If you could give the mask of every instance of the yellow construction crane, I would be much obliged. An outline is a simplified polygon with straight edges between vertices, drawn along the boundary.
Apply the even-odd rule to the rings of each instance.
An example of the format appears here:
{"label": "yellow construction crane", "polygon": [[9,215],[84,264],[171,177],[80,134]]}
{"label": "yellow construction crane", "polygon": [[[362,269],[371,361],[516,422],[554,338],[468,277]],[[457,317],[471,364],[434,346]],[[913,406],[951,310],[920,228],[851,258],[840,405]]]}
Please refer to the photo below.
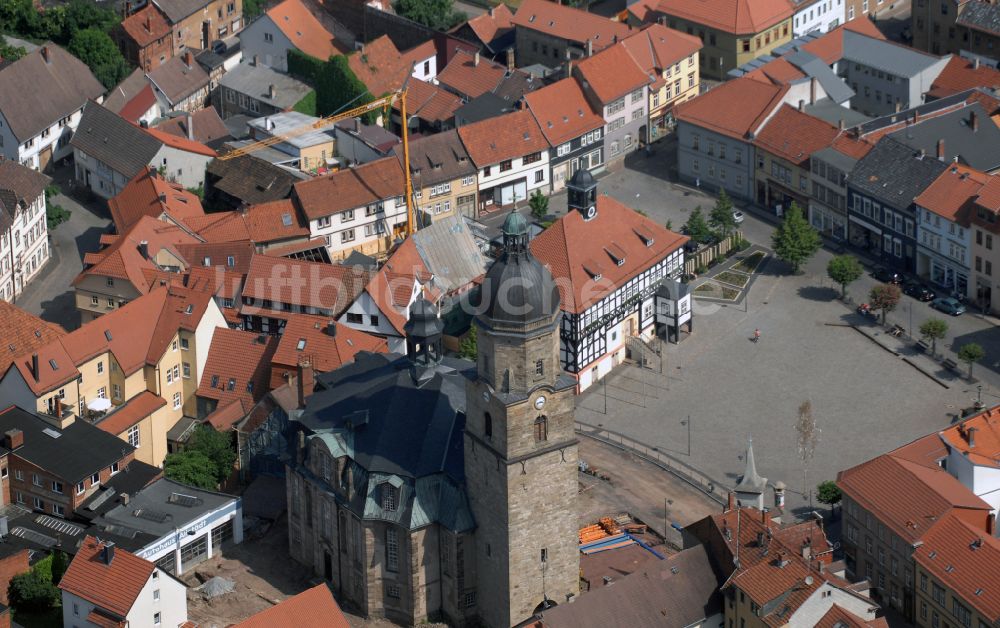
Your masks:
{"label": "yellow construction crane", "polygon": [[406,101],[406,90],[402,89],[350,110],[323,117],[312,123],[286,131],[235,149],[216,157],[224,162],[283,142],[290,138],[305,134],[345,119],[355,118],[379,109],[390,110],[394,100],[398,98],[400,102],[405,186],[405,195],[407,215],[403,236],[407,237],[415,231],[415,217],[409,155]]}

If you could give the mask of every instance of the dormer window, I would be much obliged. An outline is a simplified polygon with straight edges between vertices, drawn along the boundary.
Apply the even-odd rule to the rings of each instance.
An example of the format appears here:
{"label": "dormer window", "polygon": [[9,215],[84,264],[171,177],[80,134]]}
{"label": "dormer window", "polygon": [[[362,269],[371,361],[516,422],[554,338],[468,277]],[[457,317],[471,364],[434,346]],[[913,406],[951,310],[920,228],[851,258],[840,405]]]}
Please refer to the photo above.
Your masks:
{"label": "dormer window", "polygon": [[380,485],[381,496],[380,494],[382,509],[387,512],[394,512],[398,509],[399,493],[399,489],[388,482],[385,482]]}

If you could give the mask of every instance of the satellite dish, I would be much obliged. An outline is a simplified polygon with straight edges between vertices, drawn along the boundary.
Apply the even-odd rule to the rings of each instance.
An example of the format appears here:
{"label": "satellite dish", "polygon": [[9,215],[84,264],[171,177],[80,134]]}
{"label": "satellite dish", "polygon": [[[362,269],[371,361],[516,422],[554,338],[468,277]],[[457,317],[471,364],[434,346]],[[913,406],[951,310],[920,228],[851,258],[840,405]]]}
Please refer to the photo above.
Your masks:
{"label": "satellite dish", "polygon": [[811,575],[807,575],[804,579],[804,583],[807,587],[812,585],[814,581],[812,576]]}

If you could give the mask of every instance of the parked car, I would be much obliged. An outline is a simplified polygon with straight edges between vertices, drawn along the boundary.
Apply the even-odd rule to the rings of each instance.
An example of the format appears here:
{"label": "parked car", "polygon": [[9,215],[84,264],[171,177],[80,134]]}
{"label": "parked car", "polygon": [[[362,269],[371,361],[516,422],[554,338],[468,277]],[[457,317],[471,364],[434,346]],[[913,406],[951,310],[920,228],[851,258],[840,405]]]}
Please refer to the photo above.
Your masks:
{"label": "parked car", "polygon": [[936,298],[936,294],[929,288],[917,282],[907,282],[904,284],[903,291],[905,294],[924,302],[928,302],[933,300]]}
{"label": "parked car", "polygon": [[744,220],[745,216],[743,212],[739,210],[734,210],[732,214],[733,215],[733,219],[736,224],[741,224]]}
{"label": "parked car", "polygon": [[881,282],[891,284],[898,284],[902,283],[903,279],[902,275],[896,272],[877,265],[873,270],[872,275],[874,278]]}
{"label": "parked car", "polygon": [[951,297],[939,297],[931,301],[931,307],[949,315],[956,316],[963,314],[966,310],[964,305],[963,305],[957,300]]}

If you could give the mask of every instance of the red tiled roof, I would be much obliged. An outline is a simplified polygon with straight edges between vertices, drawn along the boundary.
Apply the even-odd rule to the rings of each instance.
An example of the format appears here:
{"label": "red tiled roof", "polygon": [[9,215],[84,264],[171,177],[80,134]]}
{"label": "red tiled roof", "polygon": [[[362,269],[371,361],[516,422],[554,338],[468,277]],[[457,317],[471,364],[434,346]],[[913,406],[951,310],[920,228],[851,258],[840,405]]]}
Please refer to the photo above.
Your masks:
{"label": "red tiled roof", "polygon": [[298,210],[290,199],[279,200],[250,206],[245,210],[244,218],[251,242],[263,243],[294,238],[308,237],[310,232],[308,226],[302,219]]}
{"label": "red tiled roof", "polygon": [[580,60],[574,70],[574,75],[590,88],[601,102],[606,104],[648,84],[652,83],[654,79],[642,69],[636,61],[623,46],[613,46],[591,57]]}
{"label": "red tiled roof", "polygon": [[932,526],[923,538],[924,543],[913,551],[914,560],[960,597],[965,605],[971,606],[992,624],[1000,619],[1000,540],[973,527],[952,514],[945,517]]}
{"label": "red tiled roof", "polygon": [[155,569],[154,564],[116,546],[110,565],[105,563],[101,556],[103,545],[98,543],[97,539],[89,535],[84,539],[60,581],[59,588],[83,599],[122,618],[126,617]]}
{"label": "red tiled roof", "polygon": [[953,510],[981,511],[984,524],[990,505],[976,496],[945,470],[924,466],[896,456],[891,452],[839,473],[837,483],[845,495],[856,501],[907,542],[914,542],[922,537],[935,522]]}
{"label": "red tiled roof", "polygon": [[216,157],[217,153],[212,149],[199,142],[182,137],[177,136],[154,128],[144,128],[143,130],[165,145],[178,150],[199,154],[211,157]]}
{"label": "red tiled roof", "polygon": [[88,622],[101,628],[124,628],[127,622],[126,620],[118,620],[100,612],[96,608],[88,614],[87,619]]}
{"label": "red tiled roof", "polygon": [[386,34],[364,45],[364,49],[348,55],[348,63],[351,70],[376,98],[391,92],[400,89],[411,73],[412,65],[405,62],[402,58],[398,50]]}
{"label": "red tiled roof", "polygon": [[183,224],[188,218],[205,215],[199,198],[179,185],[166,181],[153,168],[146,166],[125,186],[119,194],[107,202],[117,229],[121,234],[131,228],[143,215],[158,219],[163,214],[168,215],[172,222]]}
{"label": "red tiled roof", "polygon": [[[776,86],[741,77],[724,83],[693,99],[677,105],[674,110],[677,119],[742,141],[746,140],[748,133],[755,132],[766,118],[781,105],[789,86]],[[740,103],[740,107],[733,107],[734,102]]]}
{"label": "red tiled roof", "polygon": [[241,402],[246,411],[269,390],[270,363],[280,337],[240,330],[219,327],[215,329],[197,392],[198,397],[218,400],[218,410],[234,402]]}
{"label": "red tiled roof", "polygon": [[884,617],[877,618],[870,621],[866,621],[857,616],[835,603],[820,619],[815,625],[815,628],[888,628],[888,623]]}
{"label": "red tiled roof", "polygon": [[[688,237],[667,230],[658,223],[643,216],[610,197],[601,195],[597,200],[597,215],[587,222],[578,211],[570,211],[529,243],[532,253],[549,268],[559,287],[562,310],[579,314],[633,277],[662,260],[685,243]],[[607,249],[612,245],[624,251],[624,262],[619,266]],[[654,236],[650,247],[640,233]],[[600,274],[601,279],[595,282],[591,273]]]}
{"label": "red tiled roof", "polygon": [[466,23],[483,43],[488,44],[498,37],[504,34],[502,31],[506,31],[513,28],[513,19],[514,15],[506,4],[501,3],[489,11],[471,19]]}
{"label": "red tiled roof", "polygon": [[940,433],[940,439],[951,449],[955,449],[975,465],[995,467],[1000,467],[1000,405],[983,411],[967,418],[959,423],[948,428]]}
{"label": "red tiled roof", "polygon": [[436,49],[433,40],[428,40],[420,44],[401,53],[401,58],[408,64],[415,64],[436,56]]}
{"label": "red tiled roof", "polygon": [[[352,361],[358,351],[364,351],[384,353],[389,351],[385,340],[358,330],[336,323],[331,318],[299,314],[291,314],[286,317],[286,323],[272,361],[271,388],[276,388],[284,383],[282,367],[287,371],[294,371],[301,356],[309,356],[313,367],[318,372],[328,372],[333,371]],[[329,325],[333,325],[334,334],[329,333]]]}
{"label": "red tiled roof", "polygon": [[192,217],[185,221],[187,227],[198,235],[201,239],[211,242],[228,242],[244,240],[250,240],[250,233],[242,213],[238,211],[224,211],[211,213],[199,216]]}
{"label": "red tiled roof", "polygon": [[534,116],[543,134],[552,146],[557,146],[604,125],[603,117],[593,112],[579,84],[573,78],[565,78],[539,90],[527,93],[524,97],[529,110]]}
{"label": "red tiled roof", "polygon": [[507,70],[506,66],[497,63],[481,55],[471,53],[460,49],[443,69],[435,76],[438,82],[470,100],[488,92],[492,92],[504,78]]}
{"label": "red tiled roof", "polygon": [[130,100],[122,107],[118,114],[122,118],[134,124],[138,122],[139,118],[153,107],[157,101],[152,85],[147,84]]}
{"label": "red tiled roof", "polygon": [[402,168],[398,160],[392,155],[356,167],[344,169],[322,177],[296,183],[294,187],[294,194],[306,217],[311,220],[326,216],[345,210],[358,208],[404,194],[405,184]]}
{"label": "red tiled roof", "polygon": [[990,178],[986,174],[960,164],[954,163],[945,170],[921,193],[914,199],[914,203],[950,221],[957,222],[964,225],[968,224],[967,212],[971,210],[979,192]]}
{"label": "red tiled roof", "polygon": [[982,87],[993,89],[1000,87],[1000,71],[985,64],[979,64],[953,54],[948,63],[933,82],[927,96],[936,99],[952,95],[976,87]]}
{"label": "red tiled roof", "polygon": [[734,34],[741,35],[760,33],[791,17],[794,11],[794,4],[788,0],[702,0],[698,2],[691,2],[687,0],[660,0],[655,10],[667,15],[683,19]]}
{"label": "red tiled roof", "polygon": [[473,163],[479,168],[547,149],[549,145],[533,115],[528,110],[520,110],[503,115],[498,116],[460,127],[458,133]]}
{"label": "red tiled roof", "polygon": [[996,212],[1000,211],[1000,178],[992,175],[980,191],[976,203],[983,208]]}
{"label": "red tiled roof", "polygon": [[801,49],[820,58],[829,65],[839,62],[843,56],[843,34],[845,30],[857,33],[880,40],[887,39],[876,26],[874,22],[866,16],[860,16],[830,31],[821,37],[803,45]]}
{"label": "red tiled roof", "polygon": [[223,432],[232,429],[234,424],[244,418],[247,414],[252,405],[246,405],[242,398],[228,401],[221,401],[215,410],[205,417],[204,422],[209,424],[217,431]]}
{"label": "red tiled roof", "polygon": [[[408,83],[407,94],[407,116],[415,116],[430,123],[448,121],[463,104],[460,97],[448,91],[416,78],[411,78]],[[399,105],[398,101],[393,104],[394,109],[399,110]]]}
{"label": "red tiled roof", "polygon": [[272,628],[276,626],[285,626],[297,628],[348,628],[349,624],[326,584],[320,584],[281,602],[229,628]]}
{"label": "red tiled roof", "polygon": [[800,111],[788,105],[783,105],[771,118],[752,142],[758,149],[800,166],[808,163],[811,153],[830,145],[840,132],[836,126]]}
{"label": "red tiled roof", "polygon": [[152,285],[144,271],[157,269],[155,264],[141,254],[139,248],[141,243],[145,241],[150,258],[155,257],[161,249],[175,249],[176,245],[197,242],[187,231],[171,224],[143,215],[110,246],[87,257],[87,262],[93,264],[84,269],[73,281],[73,285],[77,285],[87,277],[94,276],[115,278],[128,281],[141,293],[147,293]]}
{"label": "red tiled roof", "polygon": [[523,0],[511,22],[517,27],[533,30],[561,39],[582,44],[590,40],[595,51],[608,47],[627,36],[631,30],[627,25],[586,11],[546,0]]}
{"label": "red tiled roof", "polygon": [[866,141],[860,139],[856,139],[844,134],[840,134],[831,144],[831,148],[851,158],[858,160],[867,155],[874,146]]}
{"label": "red tiled roof", "polygon": [[404,335],[403,327],[408,319],[408,308],[415,295],[415,285],[425,284],[431,280],[431,275],[419,254],[413,238],[407,238],[396,250],[383,266],[372,278],[365,289],[385,317],[400,335]]}
{"label": "red tiled roof", "polygon": [[806,74],[799,69],[784,58],[779,58],[747,73],[746,77],[755,80],[776,85],[790,84],[805,78]]}
{"label": "red tiled roof", "polygon": [[625,38],[621,44],[629,53],[640,67],[648,73],[658,73],[697,52],[704,46],[700,39],[701,38],[655,23],[644,28],[639,32]]}
{"label": "red tiled roof", "polygon": [[292,43],[301,51],[324,62],[332,56],[339,55],[340,51],[334,43],[334,38],[310,12],[300,0],[285,0],[278,5],[267,11],[267,15]]}
{"label": "red tiled roof", "polygon": [[168,403],[165,399],[147,390],[145,390],[138,395],[129,400],[97,424],[100,429],[117,436],[121,434]]}
{"label": "red tiled roof", "polygon": [[252,256],[256,253],[254,243],[247,241],[234,241],[232,242],[211,242],[177,245],[177,251],[182,261],[186,263],[188,269],[199,267],[208,267],[219,273],[226,272],[243,275],[247,273]]}
{"label": "red tiled roof", "polygon": [[[255,255],[252,260],[243,290],[244,297],[329,310],[334,317],[338,316],[351,305],[364,288],[370,277],[369,273],[348,266],[305,261],[264,255]],[[256,306],[244,306],[244,309],[256,309]]]}
{"label": "red tiled roof", "polygon": [[19,356],[31,354],[34,350],[60,338],[66,335],[66,331],[57,324],[49,323],[6,301],[0,300],[0,336],[6,345],[5,350],[0,355],[0,378],[5,374],[10,366]]}
{"label": "red tiled roof", "polygon": [[171,27],[167,19],[156,7],[153,3],[150,3],[121,22],[121,27],[139,47],[143,48],[153,43],[158,39],[169,36],[171,32]]}
{"label": "red tiled roof", "polygon": [[[228,137],[230,133],[215,108],[209,106],[198,110],[190,114],[190,121],[195,141],[205,144]],[[165,120],[152,127],[157,130],[177,136],[187,138],[188,136],[189,121],[187,115],[179,115]]]}

